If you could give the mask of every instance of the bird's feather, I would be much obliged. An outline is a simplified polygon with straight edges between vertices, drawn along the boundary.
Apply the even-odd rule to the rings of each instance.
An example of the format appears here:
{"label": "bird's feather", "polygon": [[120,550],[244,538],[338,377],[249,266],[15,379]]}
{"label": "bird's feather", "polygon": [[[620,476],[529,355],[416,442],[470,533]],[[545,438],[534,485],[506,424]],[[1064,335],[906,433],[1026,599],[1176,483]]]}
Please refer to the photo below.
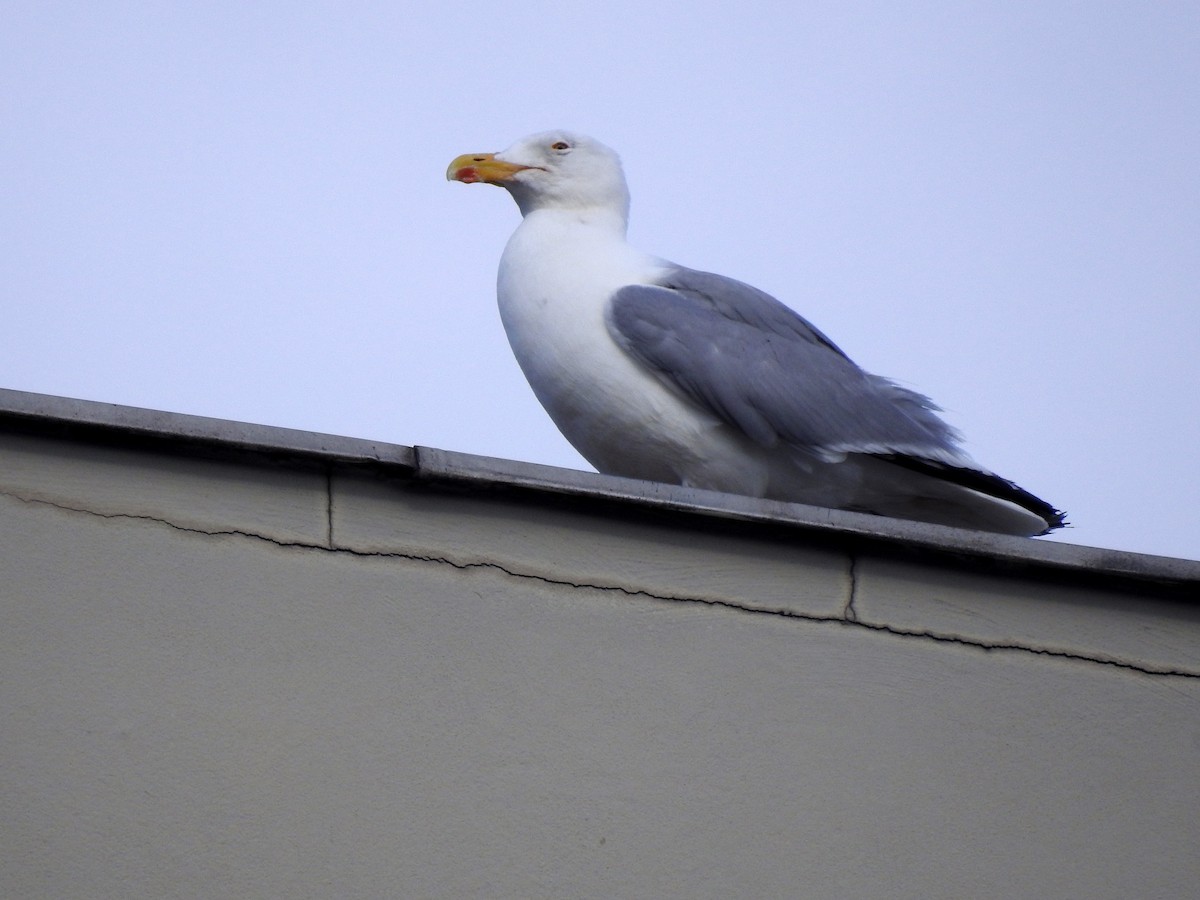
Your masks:
{"label": "bird's feather", "polygon": [[908,454],[949,463],[965,464],[969,459],[957,449],[958,434],[934,414],[937,408],[928,398],[860,369],[830,340],[806,320],[768,294],[736,280],[680,267],[671,271],[659,285],[628,285],[613,294],[607,322],[618,345],[687,395],[766,447],[784,442],[801,451],[825,458],[850,452]]}

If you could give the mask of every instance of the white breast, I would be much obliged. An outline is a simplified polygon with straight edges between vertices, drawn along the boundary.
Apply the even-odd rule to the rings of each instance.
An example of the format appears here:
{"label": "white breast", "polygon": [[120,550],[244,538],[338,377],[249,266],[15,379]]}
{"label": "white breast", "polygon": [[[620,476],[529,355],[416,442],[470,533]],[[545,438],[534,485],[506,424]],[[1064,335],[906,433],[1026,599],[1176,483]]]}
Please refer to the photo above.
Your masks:
{"label": "white breast", "polygon": [[[515,355],[535,393],[564,436],[600,471],[653,480],[699,484],[752,494],[761,493],[767,475],[752,464],[753,449],[719,421],[682,397],[622,351],[609,335],[604,315],[611,295],[623,285],[653,282],[667,264],[630,247],[612,221],[589,221],[576,212],[541,210],[528,214],[507,245],[498,270],[498,297],[501,316]],[[730,472],[716,473],[736,461]]]}

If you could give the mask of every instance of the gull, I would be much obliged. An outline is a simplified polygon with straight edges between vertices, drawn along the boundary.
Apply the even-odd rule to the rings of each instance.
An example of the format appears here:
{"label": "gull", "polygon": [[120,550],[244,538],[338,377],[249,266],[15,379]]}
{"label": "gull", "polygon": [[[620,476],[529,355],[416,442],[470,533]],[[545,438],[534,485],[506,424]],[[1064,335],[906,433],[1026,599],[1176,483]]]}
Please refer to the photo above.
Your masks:
{"label": "gull", "polygon": [[626,240],[630,197],[618,155],[596,139],[561,130],[524,137],[502,152],[459,155],[449,166],[448,180],[498,185],[510,192],[523,217],[500,258],[497,282],[498,307],[511,347],[535,395],[568,441],[601,473],[1020,536],[1040,535],[1065,525],[1062,511],[977,464],[961,447],[961,436],[937,415],[939,409],[928,397],[861,369],[834,342],[803,317],[767,293],[735,279],[678,265],[634,248]]}

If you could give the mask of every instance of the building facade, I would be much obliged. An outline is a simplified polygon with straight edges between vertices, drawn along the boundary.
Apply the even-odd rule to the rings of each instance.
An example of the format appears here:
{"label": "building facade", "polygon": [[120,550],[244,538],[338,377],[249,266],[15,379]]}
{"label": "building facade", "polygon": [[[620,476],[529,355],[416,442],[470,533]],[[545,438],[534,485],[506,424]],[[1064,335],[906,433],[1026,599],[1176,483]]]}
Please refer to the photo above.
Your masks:
{"label": "building facade", "polygon": [[1195,897],[1200,872],[1200,563],[997,536],[449,453],[0,390],[0,896],[60,898],[265,897],[690,897]]}

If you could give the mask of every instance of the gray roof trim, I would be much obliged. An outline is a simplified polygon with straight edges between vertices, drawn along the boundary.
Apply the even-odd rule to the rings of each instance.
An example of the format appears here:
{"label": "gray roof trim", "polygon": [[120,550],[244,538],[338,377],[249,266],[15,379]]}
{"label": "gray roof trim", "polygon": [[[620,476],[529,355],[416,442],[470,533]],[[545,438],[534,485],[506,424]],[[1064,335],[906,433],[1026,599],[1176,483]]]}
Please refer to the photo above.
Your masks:
{"label": "gray roof trim", "polygon": [[496,459],[417,446],[417,477],[490,486],[501,484],[612,501],[621,500],[672,511],[799,528],[942,553],[1002,563],[1007,570],[1030,567],[1170,584],[1194,584],[1200,600],[1200,561],[1015,537],[813,506],[767,500],[547,466]]}
{"label": "gray roof trim", "polygon": [[111,437],[180,443],[233,453],[244,452],[345,462],[395,465],[411,469],[415,467],[415,454],[411,447],[272,426],[268,426],[91,401],[66,398],[0,388],[0,427],[61,433],[67,436],[104,433]]}
{"label": "gray roof trim", "polygon": [[857,541],[990,564],[1011,572],[1054,572],[1091,581],[1157,583],[1180,595],[1200,598],[1200,561],[1004,536],[817,507],[766,500],[423,447],[412,447],[303,431],[0,389],[0,429],[135,443],[171,444],[227,454],[246,454],[397,469],[426,482],[453,483],[483,490],[504,489],[649,508],[681,514],[799,529],[828,539]]}

